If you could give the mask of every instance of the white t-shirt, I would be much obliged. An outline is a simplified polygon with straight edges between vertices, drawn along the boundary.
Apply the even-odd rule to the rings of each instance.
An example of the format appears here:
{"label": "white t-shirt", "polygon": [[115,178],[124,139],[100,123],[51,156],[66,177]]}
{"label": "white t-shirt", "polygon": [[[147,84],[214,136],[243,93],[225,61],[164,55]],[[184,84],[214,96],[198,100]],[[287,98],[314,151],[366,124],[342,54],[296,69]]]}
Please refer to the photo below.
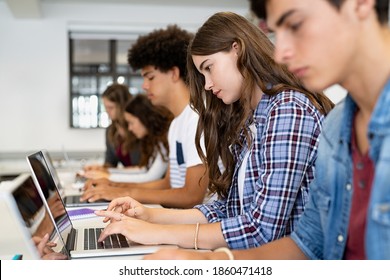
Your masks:
{"label": "white t-shirt", "polygon": [[[131,168],[113,169],[109,169],[110,173],[109,180],[116,182],[130,182],[139,183],[152,181],[157,180],[162,178],[166,172],[168,166],[168,162],[164,162],[162,155],[158,152],[153,162],[149,163],[149,168]],[[167,155],[167,151],[161,143],[160,148],[166,157]]]}
{"label": "white t-shirt", "polygon": [[[197,152],[195,144],[195,137],[198,120],[198,114],[191,109],[190,105],[187,105],[180,115],[175,118],[171,123],[168,134],[169,149],[170,173],[170,183],[173,188],[183,187],[185,184],[186,172],[187,168],[201,164],[203,164]],[[203,138],[202,140],[202,148],[205,152]]]}
{"label": "white t-shirt", "polygon": [[[248,149],[248,150],[244,156],[240,167],[238,171],[238,191],[240,200],[241,210],[241,214],[243,214],[243,196],[244,188],[245,174],[248,162],[249,157],[251,153],[251,149]],[[250,128],[252,135],[252,139],[255,139],[257,131],[256,130],[255,123],[251,124],[249,128]]]}

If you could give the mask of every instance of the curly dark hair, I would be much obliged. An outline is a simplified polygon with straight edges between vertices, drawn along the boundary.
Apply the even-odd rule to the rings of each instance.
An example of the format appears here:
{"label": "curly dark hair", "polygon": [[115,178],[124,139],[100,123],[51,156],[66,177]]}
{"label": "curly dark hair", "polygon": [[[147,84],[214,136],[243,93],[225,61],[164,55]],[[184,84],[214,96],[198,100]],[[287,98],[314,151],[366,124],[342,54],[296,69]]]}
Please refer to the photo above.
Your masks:
{"label": "curly dark hair", "polygon": [[[387,24],[389,19],[389,0],[377,0],[376,3],[375,8],[378,18],[379,22],[382,24]],[[267,0],[249,0],[250,4],[250,8],[254,13],[256,16],[262,19],[266,19],[267,17],[266,8],[266,4]],[[344,0],[327,0],[328,2],[336,8],[339,9],[344,2]]]}
{"label": "curly dark hair", "polygon": [[138,118],[143,125],[148,129],[148,133],[144,138],[140,140],[141,144],[141,156],[139,166],[148,166],[150,159],[154,160],[158,152],[162,156],[163,160],[167,162],[168,160],[167,156],[162,151],[160,145],[162,144],[167,152],[169,151],[168,138],[167,136],[170,124],[173,119],[173,115],[167,108],[160,106],[154,106],[144,94],[138,94],[128,102],[124,111]]}
{"label": "curly dark hair", "polygon": [[157,29],[148,34],[139,37],[132,47],[128,50],[128,63],[135,71],[146,66],[154,66],[162,72],[166,72],[176,66],[180,71],[180,76],[185,82],[187,75],[186,63],[187,49],[189,43],[193,36],[193,34],[182,29],[175,25],[170,25],[165,29]]}

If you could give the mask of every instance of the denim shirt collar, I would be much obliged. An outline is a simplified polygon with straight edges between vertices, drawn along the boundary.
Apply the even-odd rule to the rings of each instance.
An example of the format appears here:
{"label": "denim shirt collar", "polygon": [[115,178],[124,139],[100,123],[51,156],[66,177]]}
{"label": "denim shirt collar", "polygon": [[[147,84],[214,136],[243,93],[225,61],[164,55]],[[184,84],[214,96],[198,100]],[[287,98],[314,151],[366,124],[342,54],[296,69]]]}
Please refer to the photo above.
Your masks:
{"label": "denim shirt collar", "polygon": [[369,124],[369,133],[372,133],[376,135],[382,135],[382,136],[390,134],[390,78],[387,82],[380,95],[377,102]]}
{"label": "denim shirt collar", "polygon": [[[369,123],[367,135],[370,142],[370,155],[373,160],[376,161],[378,157],[379,150],[377,146],[382,141],[376,141],[380,138],[385,136],[390,135],[390,79],[389,79],[382,91],[377,101]],[[340,148],[341,150],[343,145],[350,145],[351,133],[351,129],[353,125],[353,120],[355,111],[357,107],[356,103],[354,101],[349,94],[348,94],[344,102],[344,108],[342,116],[341,124],[348,129],[340,129],[340,139],[339,137]]]}

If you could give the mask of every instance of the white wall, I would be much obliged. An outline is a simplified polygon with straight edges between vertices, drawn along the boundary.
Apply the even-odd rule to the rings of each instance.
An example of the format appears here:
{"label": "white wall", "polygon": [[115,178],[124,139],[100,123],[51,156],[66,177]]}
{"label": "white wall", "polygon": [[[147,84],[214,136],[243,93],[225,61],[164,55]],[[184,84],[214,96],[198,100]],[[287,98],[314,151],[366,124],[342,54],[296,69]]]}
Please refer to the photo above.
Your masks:
{"label": "white wall", "polygon": [[[148,6],[117,4],[113,5],[101,4],[79,4],[72,2],[68,4],[42,4],[43,18],[34,20],[14,19],[5,2],[0,2],[0,153],[31,151],[44,148],[50,150],[60,151],[64,146],[67,150],[80,151],[104,151],[104,129],[91,130],[71,129],[69,125],[69,95],[68,42],[67,33],[70,27],[81,29],[93,29],[106,28],[113,29],[151,30],[157,27],[163,27],[170,23],[175,23],[192,31],[201,25],[209,16],[218,11],[227,10],[223,7],[178,7]],[[229,9],[245,16],[248,11],[247,1],[243,1],[243,8]]]}

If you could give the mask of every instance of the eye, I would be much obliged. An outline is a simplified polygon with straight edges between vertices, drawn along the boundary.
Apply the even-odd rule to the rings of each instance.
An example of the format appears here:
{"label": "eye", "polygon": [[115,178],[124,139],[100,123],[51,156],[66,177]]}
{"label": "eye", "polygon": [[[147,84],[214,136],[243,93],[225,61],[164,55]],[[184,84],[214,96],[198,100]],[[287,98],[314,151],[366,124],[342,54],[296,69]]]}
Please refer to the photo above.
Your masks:
{"label": "eye", "polygon": [[302,24],[302,21],[295,23],[289,25],[289,28],[294,32],[298,31]]}

